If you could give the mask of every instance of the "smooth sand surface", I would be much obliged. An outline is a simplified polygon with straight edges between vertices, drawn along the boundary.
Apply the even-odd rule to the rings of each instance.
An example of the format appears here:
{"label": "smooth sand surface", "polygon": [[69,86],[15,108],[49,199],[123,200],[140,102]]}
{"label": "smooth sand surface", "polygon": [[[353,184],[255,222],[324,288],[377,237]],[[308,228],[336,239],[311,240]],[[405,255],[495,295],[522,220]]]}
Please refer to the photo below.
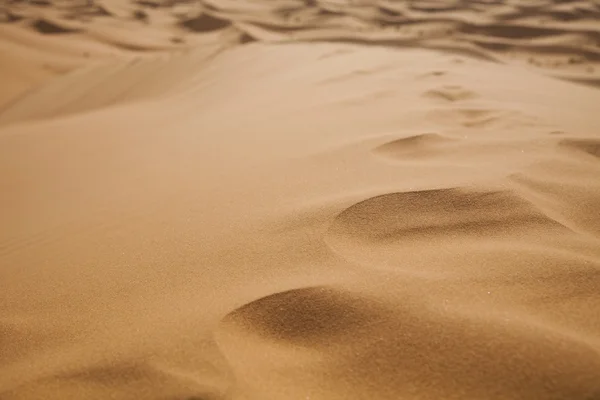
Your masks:
{"label": "smooth sand surface", "polygon": [[0,400],[72,399],[241,400],[453,399],[597,400],[600,392],[600,2],[589,0],[447,0],[381,1],[321,0],[238,1],[10,0],[0,5]]}

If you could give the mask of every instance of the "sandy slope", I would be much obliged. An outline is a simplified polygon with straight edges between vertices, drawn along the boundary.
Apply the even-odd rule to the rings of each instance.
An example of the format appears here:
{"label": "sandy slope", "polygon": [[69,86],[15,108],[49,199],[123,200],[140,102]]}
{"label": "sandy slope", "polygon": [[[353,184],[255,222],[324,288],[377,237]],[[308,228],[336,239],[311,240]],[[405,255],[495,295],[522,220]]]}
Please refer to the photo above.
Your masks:
{"label": "sandy slope", "polygon": [[600,398],[600,144],[598,39],[600,6],[592,1],[423,1],[306,1],[248,2],[212,0],[197,4],[177,2],[13,2],[2,6],[0,32],[2,102],[0,127],[0,399],[274,399],[549,399],[592,400]]}

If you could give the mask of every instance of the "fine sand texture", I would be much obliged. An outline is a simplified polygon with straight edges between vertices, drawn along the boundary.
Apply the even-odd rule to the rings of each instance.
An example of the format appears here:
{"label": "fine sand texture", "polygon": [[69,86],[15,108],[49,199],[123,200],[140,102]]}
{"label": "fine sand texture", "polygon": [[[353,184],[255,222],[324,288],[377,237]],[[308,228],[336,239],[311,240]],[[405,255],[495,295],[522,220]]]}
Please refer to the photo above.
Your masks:
{"label": "fine sand texture", "polygon": [[600,400],[600,2],[592,0],[199,0],[5,0],[0,7],[0,400],[497,400]]}

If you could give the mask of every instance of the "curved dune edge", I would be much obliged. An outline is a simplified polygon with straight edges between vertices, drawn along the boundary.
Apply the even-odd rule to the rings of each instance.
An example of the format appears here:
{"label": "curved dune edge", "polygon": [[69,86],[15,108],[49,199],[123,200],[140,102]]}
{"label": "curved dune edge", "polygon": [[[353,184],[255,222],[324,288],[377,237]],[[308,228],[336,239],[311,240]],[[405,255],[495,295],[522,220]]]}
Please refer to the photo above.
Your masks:
{"label": "curved dune edge", "polygon": [[[222,320],[217,335],[219,344],[238,378],[238,386],[251,396],[258,393],[271,397],[294,397],[296,393],[309,393],[319,399],[348,397],[357,398],[367,395],[389,399],[399,396],[428,398],[458,392],[470,398],[492,393],[510,398],[520,398],[528,394],[554,398],[570,397],[585,398],[598,390],[595,373],[590,371],[600,365],[600,358],[588,343],[577,341],[551,327],[539,326],[514,314],[510,318],[489,314],[465,313],[446,303],[441,307],[433,307],[435,295],[426,300],[408,297],[386,304],[335,287],[306,287],[267,296],[249,303],[233,311]],[[268,384],[263,380],[265,375],[269,376]],[[430,385],[433,378],[437,385]]]}
{"label": "curved dune edge", "polygon": [[208,0],[197,2],[151,0],[74,2],[39,0],[0,6],[0,87],[0,215],[0,399],[5,400],[69,399],[229,400],[444,399],[597,399],[600,395],[600,189],[598,93],[598,4],[587,0],[491,1],[260,1]]}
{"label": "curved dune edge", "polygon": [[[362,2],[327,2],[282,1],[265,4],[251,1],[231,3],[227,1],[193,3],[185,1],[153,2],[118,2],[101,0],[69,4],[46,2],[22,3],[16,2],[0,10],[0,23],[7,27],[18,26],[19,35],[26,35],[30,32],[43,35],[44,42],[59,43],[64,37],[96,46],[98,41],[121,51],[135,54],[197,47],[209,35],[217,32],[226,33],[237,44],[256,40],[270,42],[307,41],[342,41],[398,47],[423,47],[464,54],[503,63],[523,65],[542,74],[595,86],[600,82],[600,31],[594,21],[600,17],[599,5],[591,1],[579,0],[525,4],[514,1],[483,3],[476,2],[452,1],[431,4],[423,1],[396,2],[383,0]],[[102,53],[86,49],[69,57],[72,66],[68,69],[60,68],[61,73],[90,63],[90,58],[105,57]],[[14,89],[0,98],[0,106],[41,82],[39,78],[23,81],[21,90]],[[58,70],[56,55],[41,54],[44,64],[41,69]],[[4,77],[6,82],[15,81],[16,73],[12,72]]]}

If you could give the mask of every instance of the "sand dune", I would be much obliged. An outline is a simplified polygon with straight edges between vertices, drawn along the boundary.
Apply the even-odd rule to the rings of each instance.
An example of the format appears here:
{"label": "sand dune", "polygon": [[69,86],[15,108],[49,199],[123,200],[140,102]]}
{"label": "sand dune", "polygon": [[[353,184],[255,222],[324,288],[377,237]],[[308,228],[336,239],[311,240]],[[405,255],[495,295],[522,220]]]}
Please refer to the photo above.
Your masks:
{"label": "sand dune", "polygon": [[522,399],[592,400],[600,398],[600,91],[600,4],[590,0],[301,1],[165,0],[115,1],[11,0],[0,6],[0,188],[0,399],[206,399],[323,399]]}

